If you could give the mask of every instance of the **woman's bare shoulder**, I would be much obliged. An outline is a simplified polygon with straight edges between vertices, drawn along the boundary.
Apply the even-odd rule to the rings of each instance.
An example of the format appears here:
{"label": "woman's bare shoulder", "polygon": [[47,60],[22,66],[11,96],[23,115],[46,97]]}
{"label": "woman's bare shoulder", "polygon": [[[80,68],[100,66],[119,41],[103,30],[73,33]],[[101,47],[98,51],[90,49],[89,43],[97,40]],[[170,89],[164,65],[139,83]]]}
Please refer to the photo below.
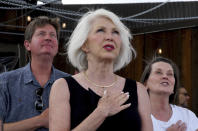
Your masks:
{"label": "woman's bare shoulder", "polygon": [[66,80],[64,78],[60,78],[56,80],[53,84],[53,86],[62,85],[63,85],[67,84]]}
{"label": "woman's bare shoulder", "polygon": [[64,93],[69,94],[69,91],[67,82],[64,78],[60,78],[58,79],[53,83],[52,87],[51,92],[58,93],[58,94],[61,93],[59,94]]}
{"label": "woman's bare shoulder", "polygon": [[142,83],[136,81],[137,87],[138,92],[141,93],[146,93],[147,91],[146,85],[145,87]]}

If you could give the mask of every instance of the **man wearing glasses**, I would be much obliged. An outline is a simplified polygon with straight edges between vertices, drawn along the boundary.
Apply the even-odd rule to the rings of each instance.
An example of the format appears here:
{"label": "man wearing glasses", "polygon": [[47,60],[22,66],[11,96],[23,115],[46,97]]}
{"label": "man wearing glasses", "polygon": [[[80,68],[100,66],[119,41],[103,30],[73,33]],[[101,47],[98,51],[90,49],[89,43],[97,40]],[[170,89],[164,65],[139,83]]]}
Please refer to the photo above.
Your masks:
{"label": "man wearing glasses", "polygon": [[180,106],[187,108],[188,108],[188,102],[190,98],[190,97],[187,92],[187,91],[184,87],[180,87],[178,90],[178,93],[176,101],[177,99],[177,105]]}
{"label": "man wearing glasses", "polygon": [[58,42],[60,26],[58,19],[51,19],[47,17],[42,16],[34,19],[27,27],[25,33],[25,38],[24,45],[29,54],[30,58],[30,62],[25,67],[12,71],[4,73],[0,75],[0,120],[4,121],[3,127],[5,131],[25,131],[29,130],[44,131],[48,131],[48,109],[49,95],[51,87],[54,81],[59,78],[68,76],[68,74],[60,71],[53,67],[52,63],[54,58],[58,51]]}

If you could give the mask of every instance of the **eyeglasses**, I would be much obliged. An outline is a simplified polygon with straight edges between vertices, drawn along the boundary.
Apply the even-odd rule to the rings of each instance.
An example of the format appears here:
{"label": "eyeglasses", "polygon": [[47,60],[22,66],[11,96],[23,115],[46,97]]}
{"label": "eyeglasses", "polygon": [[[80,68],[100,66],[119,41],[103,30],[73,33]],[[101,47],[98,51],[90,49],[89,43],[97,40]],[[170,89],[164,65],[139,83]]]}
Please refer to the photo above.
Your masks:
{"label": "eyeglasses", "polygon": [[188,93],[179,93],[185,96],[189,96]]}
{"label": "eyeglasses", "polygon": [[38,88],[37,90],[36,88],[35,94],[36,92],[36,97],[35,106],[36,110],[40,112],[43,110],[43,105],[44,107],[42,98],[43,88]]}

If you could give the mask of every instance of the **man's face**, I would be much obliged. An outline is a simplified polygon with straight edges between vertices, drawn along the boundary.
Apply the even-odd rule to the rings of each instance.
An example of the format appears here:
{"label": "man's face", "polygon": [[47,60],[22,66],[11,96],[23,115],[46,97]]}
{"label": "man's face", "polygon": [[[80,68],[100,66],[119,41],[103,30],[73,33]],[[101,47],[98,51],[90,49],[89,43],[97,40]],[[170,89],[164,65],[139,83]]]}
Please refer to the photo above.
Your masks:
{"label": "man's face", "polygon": [[188,101],[190,98],[185,88],[180,88],[179,91],[179,105],[184,107],[188,107]]}
{"label": "man's face", "polygon": [[31,58],[37,57],[47,57],[52,58],[57,54],[58,50],[58,43],[57,36],[55,28],[51,25],[48,24],[42,27],[37,27],[32,37],[32,39],[29,43],[29,41],[26,41],[25,45],[27,50],[31,52]]}

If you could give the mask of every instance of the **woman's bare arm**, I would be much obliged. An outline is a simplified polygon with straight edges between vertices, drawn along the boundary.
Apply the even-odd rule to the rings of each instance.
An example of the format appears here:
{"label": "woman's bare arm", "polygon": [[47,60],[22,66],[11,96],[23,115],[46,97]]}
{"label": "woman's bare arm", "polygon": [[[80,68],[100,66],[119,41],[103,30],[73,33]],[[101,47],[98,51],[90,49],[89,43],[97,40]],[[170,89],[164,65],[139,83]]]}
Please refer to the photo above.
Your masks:
{"label": "woman's bare arm", "polygon": [[153,127],[151,117],[151,106],[149,97],[147,91],[146,87],[142,84],[138,82],[137,81],[137,85],[138,101],[138,110],[140,114],[142,122],[142,131],[153,131]]}

